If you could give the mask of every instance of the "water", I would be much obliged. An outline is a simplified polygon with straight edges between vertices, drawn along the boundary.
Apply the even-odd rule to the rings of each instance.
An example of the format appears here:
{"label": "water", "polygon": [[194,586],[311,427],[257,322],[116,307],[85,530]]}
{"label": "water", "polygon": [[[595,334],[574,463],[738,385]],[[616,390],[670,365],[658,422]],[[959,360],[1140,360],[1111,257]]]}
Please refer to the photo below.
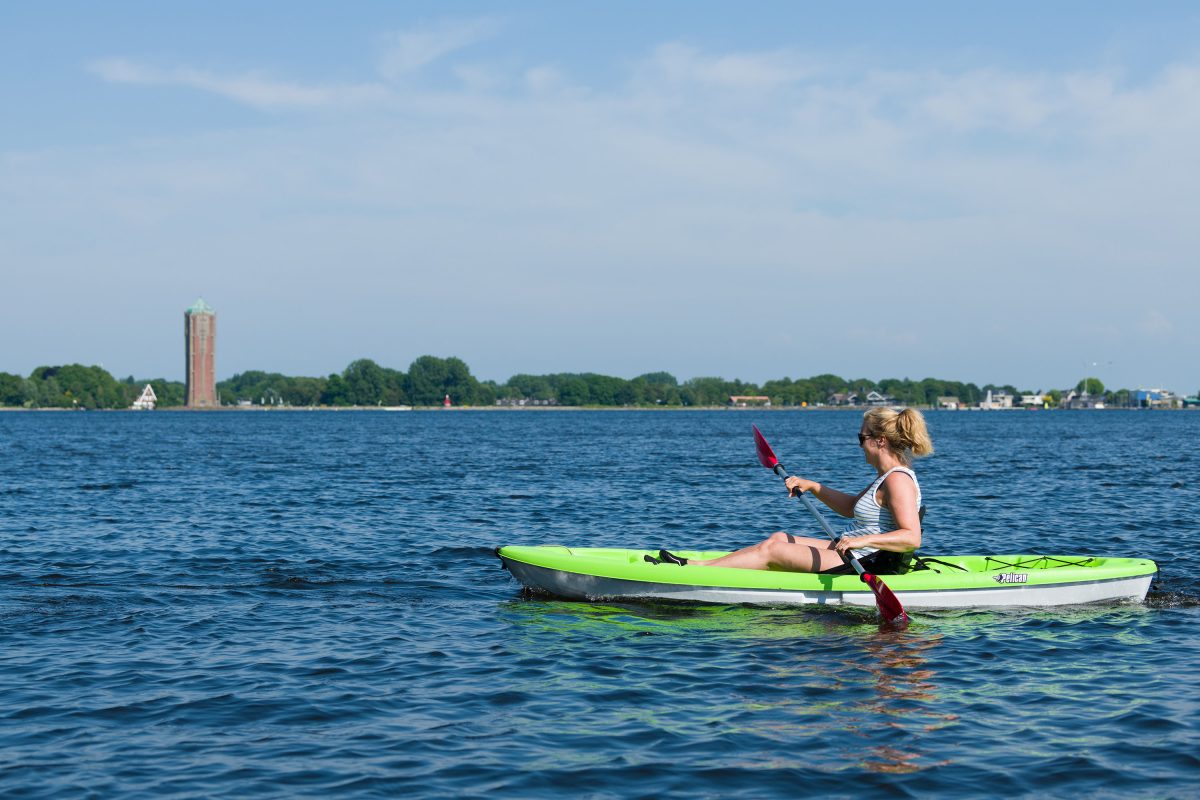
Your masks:
{"label": "water", "polygon": [[525,598],[491,553],[503,543],[734,548],[779,528],[811,532],[802,509],[755,460],[750,424],[757,422],[789,469],[855,492],[872,477],[856,444],[857,414],[836,412],[656,412],[172,413],[0,413],[0,795],[7,797],[452,797],[995,796],[1190,797],[1200,792],[1200,565],[1197,555],[1199,413],[930,413],[937,454],[919,465],[927,505],[926,552],[1056,552],[1151,556],[1162,568],[1147,605],[1022,612],[982,611],[919,613],[904,631],[882,630],[870,614],[847,609],[588,604]]}

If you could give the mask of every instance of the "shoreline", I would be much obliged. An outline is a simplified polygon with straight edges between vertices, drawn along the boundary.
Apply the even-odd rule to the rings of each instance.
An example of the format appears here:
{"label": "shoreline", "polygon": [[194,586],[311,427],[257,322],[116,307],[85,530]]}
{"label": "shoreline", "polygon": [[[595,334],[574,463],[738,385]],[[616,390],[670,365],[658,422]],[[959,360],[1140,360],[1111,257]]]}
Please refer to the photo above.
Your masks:
{"label": "shoreline", "polygon": [[[127,408],[113,409],[0,407],[0,412],[29,413],[70,413],[77,412],[100,413],[190,413],[349,412],[414,412],[419,413],[454,412],[508,412],[512,413],[571,412],[647,412],[652,413],[714,411],[783,413],[800,412],[865,412],[870,406],[606,406],[506,406],[272,406],[226,406],[202,408],[170,407],[147,411]],[[1123,407],[1096,409],[1045,409],[1041,408],[985,409],[975,408],[943,409],[926,406],[907,406],[925,413],[1019,413],[1023,412],[1054,413],[1199,411],[1197,407],[1165,408],[1141,408]]]}

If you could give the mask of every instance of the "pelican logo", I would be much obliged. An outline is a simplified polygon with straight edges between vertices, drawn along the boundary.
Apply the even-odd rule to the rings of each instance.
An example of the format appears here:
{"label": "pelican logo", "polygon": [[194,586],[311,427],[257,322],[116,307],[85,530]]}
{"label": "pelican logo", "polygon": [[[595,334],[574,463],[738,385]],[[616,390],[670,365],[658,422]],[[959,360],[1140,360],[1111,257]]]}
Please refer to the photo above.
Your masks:
{"label": "pelican logo", "polygon": [[1000,584],[1023,584],[1027,583],[1028,575],[1024,573],[1000,573],[994,576],[994,580]]}

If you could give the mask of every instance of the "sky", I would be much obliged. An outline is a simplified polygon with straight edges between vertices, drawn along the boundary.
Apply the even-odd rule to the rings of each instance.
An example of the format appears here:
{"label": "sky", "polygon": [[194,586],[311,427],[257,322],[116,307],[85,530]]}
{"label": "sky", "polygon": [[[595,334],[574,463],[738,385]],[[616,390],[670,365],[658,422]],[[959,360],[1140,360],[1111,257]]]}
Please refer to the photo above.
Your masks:
{"label": "sky", "polygon": [[1049,390],[1094,374],[1110,387],[1200,390],[1200,274],[1200,7],[1193,3],[1002,3],[601,2],[154,2],[0,4],[0,371],[27,374],[40,364],[99,364],[118,377],[183,379],[183,311],[200,297],[217,310],[217,378],[255,369],[298,375],[330,375],[360,357],[402,370],[421,354],[462,357],[478,378],[503,381],[515,373],[595,372],[629,378],[652,371],[753,381],[831,373],[850,378],[939,378]]}

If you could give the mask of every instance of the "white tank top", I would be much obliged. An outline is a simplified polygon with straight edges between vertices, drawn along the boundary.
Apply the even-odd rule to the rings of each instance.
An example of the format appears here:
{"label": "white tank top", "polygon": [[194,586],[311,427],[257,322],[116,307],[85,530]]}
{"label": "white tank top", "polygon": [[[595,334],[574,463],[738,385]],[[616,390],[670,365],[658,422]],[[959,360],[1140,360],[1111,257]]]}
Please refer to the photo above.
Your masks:
{"label": "white tank top", "polygon": [[[854,521],[843,531],[843,535],[852,536],[893,531],[898,527],[890,510],[879,505],[876,498],[878,490],[887,477],[893,472],[901,472],[911,477],[917,489],[917,507],[921,508],[922,502],[921,490],[914,471],[906,467],[895,467],[878,476],[858,500],[854,507]],[[878,548],[864,547],[852,551],[859,559],[877,551]]]}

